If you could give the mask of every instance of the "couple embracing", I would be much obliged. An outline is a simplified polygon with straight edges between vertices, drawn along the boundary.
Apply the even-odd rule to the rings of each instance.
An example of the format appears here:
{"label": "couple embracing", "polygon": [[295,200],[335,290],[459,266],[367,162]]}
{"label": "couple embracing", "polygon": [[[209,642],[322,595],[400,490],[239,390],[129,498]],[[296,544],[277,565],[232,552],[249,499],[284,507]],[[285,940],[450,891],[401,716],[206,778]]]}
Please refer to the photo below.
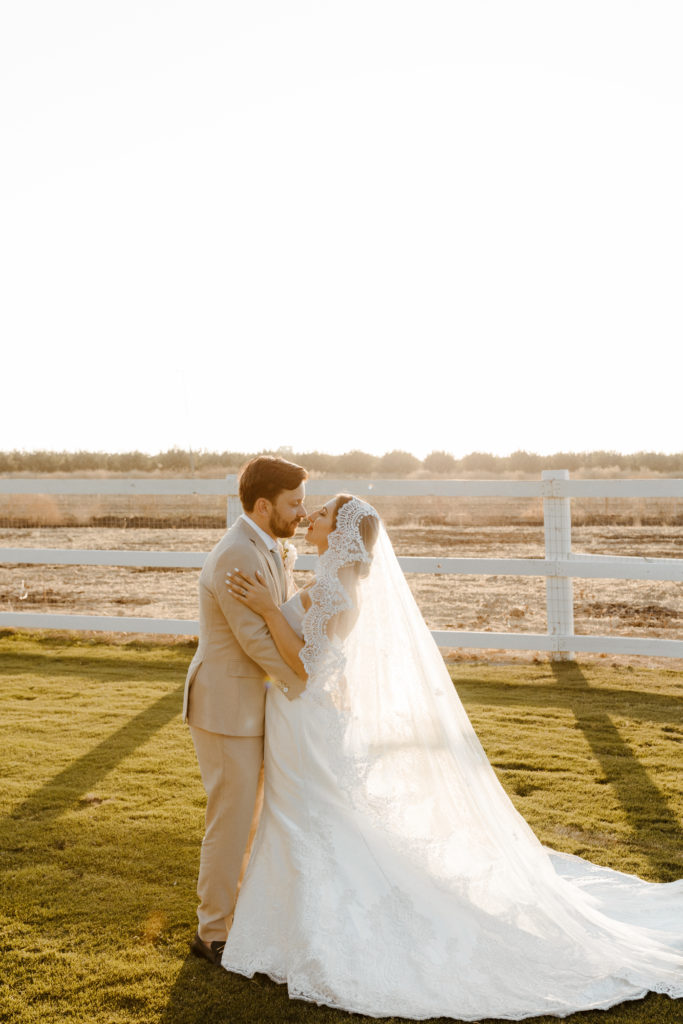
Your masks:
{"label": "couple embracing", "polygon": [[508,800],[470,724],[444,663],[411,594],[379,516],[368,503],[342,494],[310,513],[307,537],[319,553],[313,583],[298,591],[293,580],[293,546],[287,542],[305,517],[305,469],[281,459],[259,456],[241,470],[239,488],[244,513],[209,555],[200,577],[200,640],[188,673],[184,703],[207,796],[206,829],[200,858],[198,925],[192,952],[249,978],[259,971],[288,986],[290,996],[375,1017],[523,1018],[610,1006],[655,991],[683,998],[683,881],[655,885],[544,847]]}

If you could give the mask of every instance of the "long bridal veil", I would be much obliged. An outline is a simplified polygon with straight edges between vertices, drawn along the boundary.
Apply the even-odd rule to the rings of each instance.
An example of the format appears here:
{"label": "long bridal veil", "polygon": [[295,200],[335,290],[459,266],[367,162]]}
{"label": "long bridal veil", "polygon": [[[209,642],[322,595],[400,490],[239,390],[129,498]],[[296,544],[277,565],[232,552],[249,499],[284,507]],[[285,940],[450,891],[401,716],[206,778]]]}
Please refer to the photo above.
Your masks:
{"label": "long bridal veil", "polygon": [[304,645],[302,656],[310,677],[304,696],[313,759],[334,777],[341,801],[388,876],[387,902],[400,890],[426,922],[425,942],[448,978],[448,949],[469,957],[473,970],[500,987],[501,1003],[494,1015],[515,1017],[541,992],[552,994],[537,1012],[567,1013],[577,1008],[603,1007],[653,990],[683,997],[683,881],[656,885],[545,848],[511,803],[495,774],[459,700],[441,656],[410,591],[385,530],[371,506],[355,498],[340,507],[328,550],[320,557],[310,610],[303,619]]}

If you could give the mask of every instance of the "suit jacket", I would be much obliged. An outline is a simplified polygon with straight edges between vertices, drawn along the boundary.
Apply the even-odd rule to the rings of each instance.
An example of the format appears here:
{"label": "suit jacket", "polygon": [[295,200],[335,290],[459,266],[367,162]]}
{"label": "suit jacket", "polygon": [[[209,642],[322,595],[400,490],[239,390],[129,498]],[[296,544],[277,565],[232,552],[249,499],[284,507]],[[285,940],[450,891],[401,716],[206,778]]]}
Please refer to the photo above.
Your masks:
{"label": "suit jacket", "polygon": [[267,546],[241,517],[228,531],[208,556],[200,575],[199,585],[200,626],[198,647],[187,672],[183,709],[183,721],[210,732],[233,736],[258,736],[264,733],[266,683],[270,679],[276,680],[288,688],[286,696],[292,700],[302,692],[306,684],[282,659],[263,619],[231,596],[225,582],[226,571],[238,568],[253,576],[259,569],[275,601],[281,605],[287,597]]}

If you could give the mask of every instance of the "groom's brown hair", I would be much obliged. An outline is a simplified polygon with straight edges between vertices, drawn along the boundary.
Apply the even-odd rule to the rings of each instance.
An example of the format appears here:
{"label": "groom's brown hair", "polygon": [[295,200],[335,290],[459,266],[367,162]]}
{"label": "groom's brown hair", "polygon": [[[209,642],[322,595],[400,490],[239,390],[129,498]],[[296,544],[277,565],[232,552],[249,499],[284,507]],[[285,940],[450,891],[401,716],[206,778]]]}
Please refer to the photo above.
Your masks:
{"label": "groom's brown hair", "polygon": [[241,469],[239,476],[239,497],[245,513],[252,511],[258,498],[262,497],[273,503],[283,490],[294,490],[309,476],[303,467],[282,458],[271,456],[259,456],[247,462]]}

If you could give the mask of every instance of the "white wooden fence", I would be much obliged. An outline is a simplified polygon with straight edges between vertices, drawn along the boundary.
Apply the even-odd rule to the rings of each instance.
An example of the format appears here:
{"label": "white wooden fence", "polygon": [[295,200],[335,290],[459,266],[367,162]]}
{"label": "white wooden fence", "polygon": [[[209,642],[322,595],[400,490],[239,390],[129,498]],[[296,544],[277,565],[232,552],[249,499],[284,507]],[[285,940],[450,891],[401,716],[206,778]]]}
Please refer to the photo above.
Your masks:
{"label": "white wooden fence", "polygon": [[[432,633],[440,647],[547,651],[554,660],[572,659],[576,651],[683,658],[683,640],[652,638],[578,635],[574,634],[572,583],[573,578],[595,578],[683,581],[683,558],[672,559],[579,554],[571,550],[571,497],[683,498],[683,479],[571,480],[567,470],[545,471],[539,481],[380,480],[308,480],[307,495],[328,495],[349,490],[372,501],[373,496],[542,497],[544,510],[545,558],[518,559],[403,557],[398,560],[405,572],[446,574],[540,576],[546,577],[547,634],[503,633],[448,630]],[[240,512],[235,475],[220,479],[88,479],[0,478],[0,494],[136,495],[224,495],[227,500],[227,525],[231,524]],[[207,554],[202,552],[6,548],[0,551],[0,562],[7,564],[53,564],[201,568]],[[93,630],[197,635],[198,621],[134,617],[0,612],[0,627]],[[315,556],[301,555],[297,561],[297,568],[312,569]]]}

